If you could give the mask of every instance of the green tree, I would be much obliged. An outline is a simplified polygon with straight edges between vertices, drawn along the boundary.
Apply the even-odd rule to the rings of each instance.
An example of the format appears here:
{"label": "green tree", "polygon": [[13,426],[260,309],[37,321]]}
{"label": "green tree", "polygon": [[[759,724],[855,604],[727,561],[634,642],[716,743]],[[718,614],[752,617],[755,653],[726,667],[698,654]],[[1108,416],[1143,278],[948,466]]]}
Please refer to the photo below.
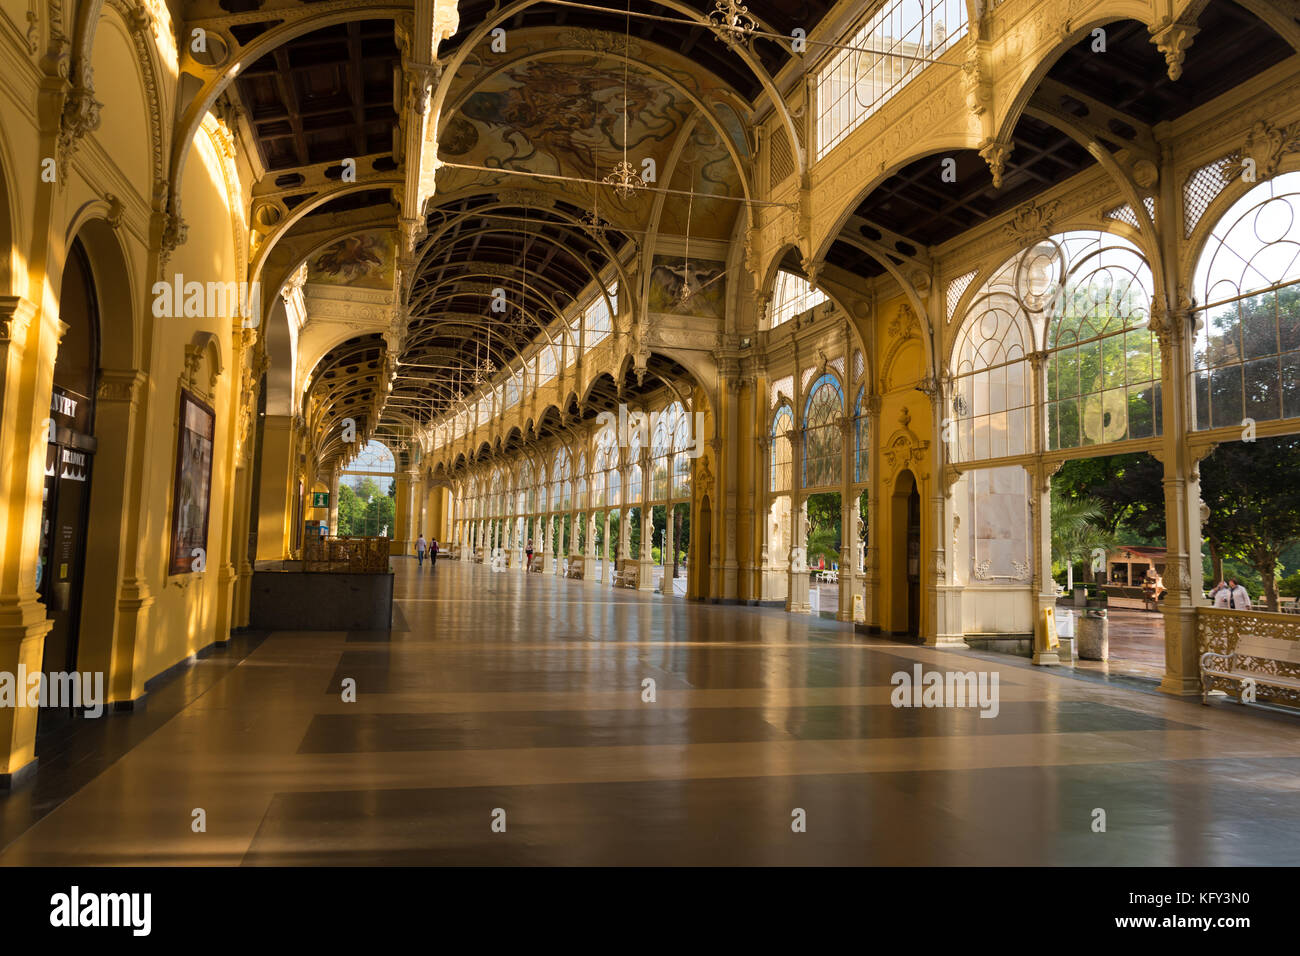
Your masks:
{"label": "green tree", "polygon": [[1146,452],[1065,461],[1052,483],[1054,495],[1059,492],[1065,500],[1086,500],[1096,505],[1096,514],[1092,521],[1115,537],[1138,538],[1132,544],[1164,544],[1166,535],[1162,464]]}
{"label": "green tree", "polygon": [[839,548],[840,542],[837,530],[830,528],[822,528],[811,531],[808,538],[807,556],[809,567],[817,566],[819,558],[824,558],[827,568],[839,560]]}
{"label": "green tree", "polygon": [[355,534],[359,515],[363,506],[359,501],[351,486],[345,483],[340,483],[338,505],[338,525],[337,534],[341,536],[349,536]]}
{"label": "green tree", "polygon": [[1280,556],[1300,539],[1300,483],[1295,478],[1300,472],[1300,436],[1285,436],[1279,438],[1221,444],[1201,465],[1201,495],[1210,512],[1204,533],[1220,554],[1245,560],[1259,573],[1265,603],[1272,611],[1278,608],[1276,578]]}
{"label": "green tree", "polygon": [[364,516],[364,525],[369,536],[380,536],[393,537],[395,506],[394,500],[386,495],[378,495],[371,498],[365,507]]}
{"label": "green tree", "polygon": [[1073,590],[1074,583],[1073,574],[1074,566],[1079,563],[1090,564],[1089,558],[1095,550],[1109,551],[1117,544],[1115,534],[1103,526],[1102,510],[1099,505],[1085,500],[1075,500],[1056,493],[1055,488],[1051,501],[1051,545],[1054,558],[1059,559],[1066,569],[1068,590]]}

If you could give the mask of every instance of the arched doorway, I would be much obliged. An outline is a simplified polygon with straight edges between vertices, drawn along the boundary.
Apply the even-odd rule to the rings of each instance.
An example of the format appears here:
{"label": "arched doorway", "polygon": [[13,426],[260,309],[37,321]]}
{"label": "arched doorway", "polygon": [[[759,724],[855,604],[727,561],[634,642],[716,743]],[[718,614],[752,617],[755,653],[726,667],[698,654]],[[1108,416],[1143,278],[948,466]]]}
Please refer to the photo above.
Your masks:
{"label": "arched doorway", "polygon": [[905,469],[897,476],[891,502],[891,596],[890,629],[895,635],[918,638],[920,634],[920,560],[921,550],[920,499],[915,477],[910,470]]}
{"label": "arched doorway", "polygon": [[[45,639],[42,668],[47,674],[77,671],[93,456],[96,450],[94,404],[100,365],[98,299],[88,258],[79,240],[73,242],[65,269],[60,294],[60,319],[67,327],[56,356],[48,433],[39,558],[37,566],[37,591],[53,624]],[[60,727],[74,713],[70,706],[42,707],[38,722],[38,734]]]}

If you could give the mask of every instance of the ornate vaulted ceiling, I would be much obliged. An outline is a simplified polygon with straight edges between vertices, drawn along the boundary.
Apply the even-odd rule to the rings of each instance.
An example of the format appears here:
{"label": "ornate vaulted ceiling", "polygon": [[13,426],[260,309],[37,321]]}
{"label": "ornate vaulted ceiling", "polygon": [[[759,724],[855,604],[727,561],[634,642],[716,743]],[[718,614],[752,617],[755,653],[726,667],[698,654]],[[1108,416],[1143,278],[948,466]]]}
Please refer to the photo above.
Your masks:
{"label": "ornate vaulted ceiling", "polygon": [[[456,396],[472,390],[471,371],[486,361],[501,370],[541,339],[562,311],[620,271],[652,234],[664,242],[726,243],[746,227],[755,99],[766,95],[764,83],[792,60],[788,40],[758,35],[743,48],[720,41],[707,25],[713,1],[637,3],[632,15],[616,3],[539,2],[505,21],[507,51],[461,48],[500,4],[475,0],[459,3],[459,27],[436,48],[440,64],[467,53],[448,80],[436,115],[440,172],[413,257],[405,260],[397,227],[405,211],[403,135],[423,108],[404,80],[415,22],[400,7],[358,4],[354,11],[308,0],[191,0],[186,19],[219,34],[234,57],[259,49],[216,106],[239,124],[257,175],[252,204],[255,263],[275,285],[305,264],[307,289],[333,287],[346,303],[348,290],[374,290],[391,276],[394,301],[406,318],[405,334],[362,333],[313,354],[302,411],[327,430],[347,416],[369,431],[398,433],[449,409]],[[832,5],[826,0],[748,3],[759,30],[786,37],[797,27],[811,32]],[[638,173],[653,165],[654,187],[623,195],[600,183],[624,157]],[[400,264],[393,272],[366,257],[389,242]],[[591,391],[592,402],[611,401],[630,384],[610,382]],[[504,314],[491,311],[491,292],[506,288],[510,307]],[[662,387],[664,377],[651,373],[645,387]],[[636,296],[639,283],[630,283],[619,295]],[[319,447],[323,459],[342,450]],[[268,44],[291,26],[293,35]]]}
{"label": "ornate vaulted ceiling", "polygon": [[995,188],[988,164],[974,151],[955,152],[955,182],[944,183],[938,174],[940,156],[926,157],[903,167],[864,199],[827,257],[827,262],[860,276],[875,276],[885,271],[875,253],[900,251],[890,231],[904,238],[904,255],[939,244],[1030,199],[1095,163],[1087,148],[1043,116],[1045,111],[1057,112],[1095,128],[1102,147],[1112,154],[1144,145],[1153,124],[1178,118],[1293,54],[1293,48],[1255,16],[1229,0],[1210,4],[1199,17],[1200,36],[1214,41],[1193,43],[1179,79],[1169,78],[1166,62],[1152,43],[1148,27],[1135,21],[1120,21],[1106,26],[1106,53],[1095,53],[1090,35],[1066,51],[1049,70],[1028,110],[1015,126],[1001,186]]}
{"label": "ornate vaulted ceiling", "polygon": [[[474,385],[475,367],[508,368],[537,343],[554,340],[556,318],[603,281],[616,281],[652,242],[656,253],[637,280],[619,287],[620,300],[638,315],[657,309],[648,275],[680,264],[660,259],[693,241],[719,250],[745,233],[752,187],[755,111],[769,108],[766,84],[793,60],[788,42],[759,34],[742,47],[723,42],[706,25],[714,0],[619,3],[551,0],[526,7],[502,22],[506,49],[493,51],[481,27],[502,10],[497,0],[461,0],[458,27],[437,46],[431,99],[410,84],[410,62],[419,50],[411,13],[403,6],[317,4],[304,0],[192,0],[188,19],[218,29],[234,53],[259,49],[216,108],[238,119],[259,177],[252,196],[255,259],[277,284],[306,261],[315,283],[366,291],[391,280],[392,306],[401,310],[403,329],[362,331],[322,348],[309,377],[308,408],[324,420],[360,409],[367,428],[394,435],[450,410]],[[1094,165],[1098,149],[1125,163],[1151,146],[1153,125],[1175,119],[1291,55],[1291,48],[1237,3],[1221,0],[1206,7],[1181,77],[1172,81],[1145,25],[1126,20],[1108,25],[1104,59],[1084,40],[1058,58],[1009,134],[1010,152],[996,186],[986,160],[971,150],[954,153],[954,182],[941,182],[932,156],[900,168],[862,200],[828,253],[827,266],[865,278],[892,266],[926,265],[929,250]],[[811,32],[832,7],[828,0],[765,0],[747,5],[760,30],[784,37],[797,27]],[[412,215],[409,133],[426,119],[436,133],[438,169],[432,203]],[[654,167],[652,187],[622,193],[601,182],[625,159],[636,172]],[[376,245],[391,244],[396,267],[379,269],[365,257]],[[589,401],[612,402],[630,386],[610,380]],[[305,26],[273,45],[264,41],[295,23]],[[490,308],[496,289],[506,290],[507,311]]]}

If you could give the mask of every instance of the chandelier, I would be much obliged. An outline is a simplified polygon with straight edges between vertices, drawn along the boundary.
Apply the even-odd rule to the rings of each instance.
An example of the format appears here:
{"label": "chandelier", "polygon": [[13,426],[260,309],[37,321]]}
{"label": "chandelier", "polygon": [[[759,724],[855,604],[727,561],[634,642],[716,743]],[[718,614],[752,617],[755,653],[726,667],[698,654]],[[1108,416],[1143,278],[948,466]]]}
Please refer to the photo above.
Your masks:
{"label": "chandelier", "polygon": [[625,25],[624,66],[622,159],[602,181],[613,188],[615,193],[626,201],[639,188],[644,188],[646,184],[638,174],[627,158],[628,128],[628,70],[630,22],[630,0],[629,1]]}
{"label": "chandelier", "polygon": [[644,187],[644,182],[629,162],[625,159],[616,165],[611,173],[604,177],[603,182],[613,187],[616,194],[621,198],[626,200],[639,188]]}

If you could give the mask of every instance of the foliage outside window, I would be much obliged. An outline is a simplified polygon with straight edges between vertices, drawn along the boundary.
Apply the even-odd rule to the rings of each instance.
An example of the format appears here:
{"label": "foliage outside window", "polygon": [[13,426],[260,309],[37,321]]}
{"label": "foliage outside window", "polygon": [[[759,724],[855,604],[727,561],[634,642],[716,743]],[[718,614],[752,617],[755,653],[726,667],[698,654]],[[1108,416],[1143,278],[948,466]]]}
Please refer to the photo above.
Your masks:
{"label": "foliage outside window", "polygon": [[1286,173],[1255,187],[1231,207],[1214,228],[1198,263],[1194,287],[1201,306],[1193,346],[1193,377],[1198,429],[1240,425],[1245,418],[1261,421],[1300,417],[1300,173]]}

